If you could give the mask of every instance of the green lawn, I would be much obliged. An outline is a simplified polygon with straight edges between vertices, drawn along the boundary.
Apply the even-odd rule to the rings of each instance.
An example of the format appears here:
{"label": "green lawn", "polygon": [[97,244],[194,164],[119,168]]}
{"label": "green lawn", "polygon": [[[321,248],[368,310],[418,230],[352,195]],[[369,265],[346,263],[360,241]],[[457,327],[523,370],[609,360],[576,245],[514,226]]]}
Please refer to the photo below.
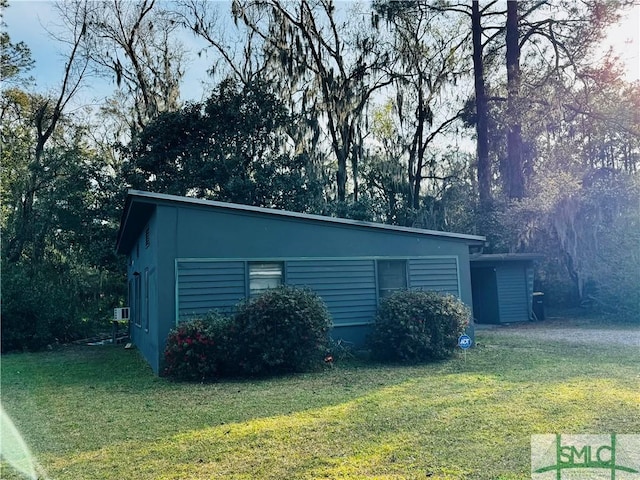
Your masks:
{"label": "green lawn", "polygon": [[[110,347],[75,347],[47,353],[2,356],[2,402],[50,479],[295,479],[390,479],[413,478],[448,479],[530,479],[530,435],[540,433],[640,433],[640,372],[637,349],[607,348],[557,343],[550,344],[494,335],[487,331],[478,334],[479,348],[446,362],[417,367],[375,366],[354,363],[338,365],[323,372],[265,380],[224,382],[216,384],[181,384],[154,377],[136,351]],[[18,478],[4,464],[1,478]]]}

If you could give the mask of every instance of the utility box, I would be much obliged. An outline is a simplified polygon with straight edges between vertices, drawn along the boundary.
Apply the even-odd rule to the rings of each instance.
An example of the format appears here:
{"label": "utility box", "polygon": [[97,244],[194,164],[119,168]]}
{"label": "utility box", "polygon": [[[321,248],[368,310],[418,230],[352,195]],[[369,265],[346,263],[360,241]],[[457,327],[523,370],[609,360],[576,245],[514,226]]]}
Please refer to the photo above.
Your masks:
{"label": "utility box", "polygon": [[114,311],[114,321],[128,320],[129,318],[129,311],[130,311],[129,307],[124,307],[122,308],[115,308]]}

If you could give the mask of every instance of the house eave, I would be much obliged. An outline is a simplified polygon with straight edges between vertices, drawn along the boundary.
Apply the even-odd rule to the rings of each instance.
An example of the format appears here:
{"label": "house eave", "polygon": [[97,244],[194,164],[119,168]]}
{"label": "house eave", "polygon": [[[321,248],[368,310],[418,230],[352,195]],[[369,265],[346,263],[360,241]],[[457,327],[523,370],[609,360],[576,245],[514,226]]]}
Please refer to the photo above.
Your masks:
{"label": "house eave", "polygon": [[489,262],[511,262],[534,261],[540,260],[544,258],[543,255],[535,253],[515,253],[493,254],[485,254],[478,253],[469,255],[471,264]]}

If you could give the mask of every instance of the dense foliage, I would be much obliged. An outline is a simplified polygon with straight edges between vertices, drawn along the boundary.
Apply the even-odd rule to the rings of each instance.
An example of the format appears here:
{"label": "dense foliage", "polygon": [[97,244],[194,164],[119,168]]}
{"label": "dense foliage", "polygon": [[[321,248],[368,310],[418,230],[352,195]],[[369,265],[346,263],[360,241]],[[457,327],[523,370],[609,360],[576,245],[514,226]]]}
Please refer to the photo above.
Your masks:
{"label": "dense foliage", "polygon": [[322,187],[313,166],[304,154],[295,154],[284,148],[284,132],[291,128],[293,120],[271,87],[263,82],[254,82],[244,85],[229,79],[217,86],[205,102],[188,104],[178,110],[161,114],[133,139],[128,149],[123,171],[126,182],[138,189],[182,195],[190,194],[200,197],[236,203],[301,211],[317,210]]}
{"label": "dense foliage", "polygon": [[265,292],[239,305],[236,313],[231,318],[223,317],[214,312],[202,318],[196,318],[182,322],[170,333],[164,354],[165,374],[179,379],[203,380],[232,375],[268,375],[311,370],[322,366],[326,355],[330,350],[329,330],[331,326],[330,316],[320,297],[308,290],[284,286]]}
{"label": "dense foliage", "polygon": [[216,313],[211,313],[205,317],[192,319],[182,322],[168,334],[164,355],[164,372],[167,376],[184,380],[204,380],[217,378],[227,371],[229,360],[228,356],[231,333],[231,320]]}
{"label": "dense foliage", "polygon": [[470,311],[457,297],[426,291],[399,291],[384,299],[380,304],[370,342],[372,358],[383,361],[394,361],[410,363],[418,363],[447,358],[452,355],[456,347],[458,338],[470,320]]}
{"label": "dense foliage", "polygon": [[321,365],[329,347],[329,330],[331,326],[331,319],[324,303],[318,295],[309,290],[286,286],[282,286],[268,291],[240,305],[235,318],[235,327],[234,356],[242,373],[255,375],[303,371],[315,368]]}

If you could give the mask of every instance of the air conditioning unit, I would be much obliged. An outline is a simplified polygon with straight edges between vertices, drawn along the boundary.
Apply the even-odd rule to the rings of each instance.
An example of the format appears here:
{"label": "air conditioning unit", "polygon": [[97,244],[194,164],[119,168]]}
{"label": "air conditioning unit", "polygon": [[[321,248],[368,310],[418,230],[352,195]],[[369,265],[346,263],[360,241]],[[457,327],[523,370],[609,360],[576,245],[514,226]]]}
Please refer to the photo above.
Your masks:
{"label": "air conditioning unit", "polygon": [[128,320],[129,318],[130,308],[128,307],[125,307],[121,308],[115,308],[114,311],[114,319],[115,321],[124,320]]}

